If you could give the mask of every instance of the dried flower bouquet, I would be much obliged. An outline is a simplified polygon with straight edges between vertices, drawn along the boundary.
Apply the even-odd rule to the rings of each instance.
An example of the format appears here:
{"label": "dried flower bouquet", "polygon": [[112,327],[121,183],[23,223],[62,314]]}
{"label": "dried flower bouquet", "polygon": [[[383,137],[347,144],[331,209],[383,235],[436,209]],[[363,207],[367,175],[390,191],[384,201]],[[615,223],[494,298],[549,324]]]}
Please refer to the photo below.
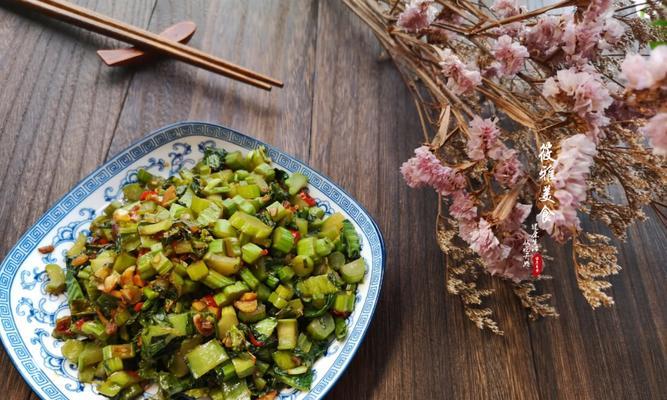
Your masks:
{"label": "dried flower bouquet", "polygon": [[[534,10],[527,10],[516,0],[477,1],[465,0],[343,0],[371,28],[396,65],[414,97],[423,129],[424,143],[400,169],[410,187],[432,187],[439,195],[436,239],[447,259],[447,289],[461,298],[468,316],[477,326],[502,334],[489,309],[481,301],[493,291],[477,287],[477,278],[484,272],[509,280],[532,318],[558,315],[547,302],[551,295],[535,295],[534,281],[546,278],[542,271],[545,256],[539,242],[549,239],[561,244],[572,241],[574,271],[579,288],[592,307],[613,305],[613,299],[603,291],[611,286],[604,278],[619,272],[615,248],[605,235],[582,231],[579,215],[585,214],[608,225],[616,236],[622,239],[629,224],[645,218],[643,207],[652,206],[663,221],[667,178],[667,46],[663,45],[665,8],[659,0],[642,2],[641,16],[632,2],[565,0]],[[622,201],[608,194],[612,185],[622,188]]]}

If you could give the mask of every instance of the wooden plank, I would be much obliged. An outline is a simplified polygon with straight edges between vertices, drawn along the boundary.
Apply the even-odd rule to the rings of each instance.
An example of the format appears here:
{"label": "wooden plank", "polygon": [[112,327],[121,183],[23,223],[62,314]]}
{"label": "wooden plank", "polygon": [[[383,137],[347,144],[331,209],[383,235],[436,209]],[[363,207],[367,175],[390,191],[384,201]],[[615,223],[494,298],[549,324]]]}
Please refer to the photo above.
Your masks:
{"label": "wooden plank", "polygon": [[[531,324],[532,346],[534,350],[541,398],[655,399],[664,397],[667,384],[667,359],[665,341],[667,314],[664,310],[665,303],[664,290],[667,280],[664,261],[667,255],[667,234],[653,214],[650,221],[630,227],[628,243],[616,243],[620,249],[619,262],[624,269],[610,280],[614,286],[611,292],[617,304],[612,308],[592,311],[576,287],[569,246],[555,250],[552,245],[549,252],[555,258],[547,272],[556,278],[547,288],[555,294],[561,318]],[[602,225],[587,223],[583,226],[592,231],[607,232]]]}
{"label": "wooden plank", "polygon": [[[103,66],[95,54],[95,49],[112,44],[110,40],[25,12],[12,5],[0,9],[0,113],[0,136],[3,144],[0,148],[0,183],[7,190],[0,191],[0,229],[3,239],[0,245],[0,254],[5,254],[27,228],[54,202],[79,180],[104,161],[132,72],[112,71]],[[108,2],[82,1],[81,4],[136,24],[146,25],[155,0],[129,1]],[[13,367],[2,349],[0,353],[0,362],[5,372],[0,378],[0,391],[5,399],[23,399],[34,396]]]}
{"label": "wooden plank", "polygon": [[425,399],[437,398],[536,399],[537,392],[527,326],[517,303],[504,285],[499,285],[497,317],[507,330],[507,337],[500,338],[478,330],[464,317],[460,301],[445,294],[443,260],[434,239],[436,200],[434,193],[409,189],[402,181],[398,169],[422,139],[412,99],[391,62],[378,62],[380,51],[376,38],[339,2],[321,2],[318,25],[317,64],[310,163],[339,183],[371,211],[382,228],[387,245],[388,260],[380,303],[370,330],[357,356],[329,397],[337,399]]}
{"label": "wooden plank", "polygon": [[199,27],[190,44],[198,48],[262,73],[284,80],[286,87],[267,92],[173,61],[165,61],[139,71],[131,87],[112,145],[112,154],[122,149],[145,134],[164,125],[183,120],[202,120],[220,123],[263,140],[301,158],[307,157],[311,117],[312,88],[316,31],[316,9],[310,1],[265,2],[260,0],[243,2],[227,1],[159,1],[150,29],[158,31],[180,20],[191,18]]}
{"label": "wooden plank", "polygon": [[[547,284],[563,317],[527,324],[519,305],[503,282],[484,282],[499,290],[492,305],[507,335],[504,339],[477,330],[464,316],[459,301],[444,292],[443,260],[433,238],[436,199],[432,192],[407,189],[396,170],[422,139],[412,101],[391,63],[378,61],[379,46],[369,30],[338,2],[197,2],[159,1],[150,20],[154,0],[101,2],[80,3],[129,22],[158,30],[188,17],[200,25],[193,45],[286,81],[286,88],[268,94],[170,60],[138,69],[111,70],[101,65],[94,54],[95,48],[111,45],[112,41],[8,8],[0,8],[0,138],[0,184],[9,189],[0,193],[0,221],[4,238],[0,246],[4,255],[24,230],[77,181],[109,157],[152,129],[184,119],[217,121],[274,144],[328,174],[361,201],[378,220],[387,241],[388,261],[381,304],[360,352],[329,397],[338,399],[511,398],[625,398],[650,399],[663,397],[667,381],[664,302],[666,231],[655,220],[632,228],[619,259],[625,270],[612,279],[617,306],[592,312],[576,287],[568,249],[550,249],[555,261],[546,268],[557,279]],[[0,379],[0,390],[7,399],[36,399],[1,350],[0,363],[7,371]]]}

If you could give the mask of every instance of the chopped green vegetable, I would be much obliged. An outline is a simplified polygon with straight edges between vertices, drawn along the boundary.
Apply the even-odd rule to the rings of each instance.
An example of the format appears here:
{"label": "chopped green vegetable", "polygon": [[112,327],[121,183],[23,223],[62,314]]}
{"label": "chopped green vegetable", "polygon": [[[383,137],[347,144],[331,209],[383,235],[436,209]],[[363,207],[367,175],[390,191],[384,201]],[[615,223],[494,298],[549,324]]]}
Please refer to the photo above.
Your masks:
{"label": "chopped green vegetable", "polygon": [[293,196],[297,194],[300,190],[307,186],[308,182],[308,178],[304,175],[300,173],[293,173],[286,181],[286,186],[287,184],[289,194]]}
{"label": "chopped green vegetable", "polygon": [[324,315],[311,321],[307,327],[307,331],[313,339],[320,340],[325,340],[330,334],[334,332],[335,327],[335,323],[332,316],[329,314],[324,314]]}
{"label": "chopped green vegetable", "polygon": [[226,352],[219,342],[215,339],[208,342],[197,347],[188,353],[186,357],[192,376],[196,379],[202,376],[223,362],[229,359]]}
{"label": "chopped green vegetable", "polygon": [[65,265],[46,265],[48,293],[66,292],[70,315],[58,319],[52,335],[64,341],[61,350],[67,360],[78,365],[78,377],[81,382],[96,382],[97,393],[116,400],[132,400],[146,396],[144,388],[157,387],[155,398],[210,398],[214,400],[252,400],[288,388],[308,391],[313,380],[312,366],[325,352],[331,340],[347,336],[346,318],[354,311],[357,285],[366,275],[365,261],[359,257],[362,245],[352,223],[341,212],[325,217],[325,212],[309,194],[307,176],[275,169],[263,148],[253,149],[247,155],[207,146],[202,161],[166,179],[139,169],[136,182],[123,186],[123,201],[115,200],[90,223],[89,237],[81,233],[67,252]]}
{"label": "chopped green vegetable", "polygon": [[344,265],[340,268],[340,272],[341,276],[345,282],[350,283],[356,283],[360,282],[363,278],[365,274],[366,267],[365,262],[363,258],[359,258]]}
{"label": "chopped green vegetable", "polygon": [[360,240],[358,235],[351,222],[347,220],[343,220],[343,226],[342,239],[345,244],[347,257],[351,259],[355,259],[359,257],[360,253]]}
{"label": "chopped green vegetable", "polygon": [[277,227],[273,232],[272,248],[283,253],[288,253],[291,251],[294,244],[294,237],[290,231],[283,227]]}
{"label": "chopped green vegetable", "polygon": [[290,350],[295,348],[297,344],[298,330],[297,323],[297,319],[282,319],[278,321],[277,329],[278,339],[278,350]]}
{"label": "chopped green vegetable", "polygon": [[51,294],[59,294],[63,292],[66,287],[65,278],[65,274],[63,270],[59,265],[55,264],[46,264],[46,271],[48,276],[49,282],[46,287],[46,291]]}

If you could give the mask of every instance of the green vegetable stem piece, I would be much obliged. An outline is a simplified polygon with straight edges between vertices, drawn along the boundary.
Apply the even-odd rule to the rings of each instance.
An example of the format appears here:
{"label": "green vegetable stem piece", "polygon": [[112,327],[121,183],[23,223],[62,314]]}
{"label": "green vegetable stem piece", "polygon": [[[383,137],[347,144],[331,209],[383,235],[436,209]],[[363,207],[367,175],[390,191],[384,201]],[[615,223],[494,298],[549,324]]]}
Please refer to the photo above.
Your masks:
{"label": "green vegetable stem piece", "polygon": [[307,186],[308,182],[308,178],[304,175],[300,173],[293,173],[286,181],[287,186],[289,194],[293,196],[297,194],[300,190]]}
{"label": "green vegetable stem piece", "polygon": [[283,253],[289,253],[292,248],[294,244],[294,237],[290,231],[283,227],[278,227],[273,231],[272,248]]}
{"label": "green vegetable stem piece", "polygon": [[55,264],[48,264],[45,266],[49,282],[46,287],[46,291],[51,294],[59,294],[63,292],[66,287],[65,278],[65,274],[63,270],[59,265]]}
{"label": "green vegetable stem piece", "polygon": [[315,319],[309,323],[307,327],[307,331],[313,339],[318,340],[325,340],[330,334],[334,332],[335,327],[335,323],[332,316],[329,314],[324,314],[324,315]]}
{"label": "green vegetable stem piece", "polygon": [[282,319],[277,321],[278,350],[291,350],[296,348],[298,335],[297,319]]}
{"label": "green vegetable stem piece", "polygon": [[340,272],[341,276],[345,282],[350,283],[358,283],[362,281],[365,274],[366,268],[365,262],[363,258],[359,258],[344,265],[340,268]]}
{"label": "green vegetable stem piece", "polygon": [[213,339],[206,343],[198,346],[188,353],[186,357],[192,376],[196,379],[202,376],[216,367],[225,361],[229,359],[228,355],[217,339]]}

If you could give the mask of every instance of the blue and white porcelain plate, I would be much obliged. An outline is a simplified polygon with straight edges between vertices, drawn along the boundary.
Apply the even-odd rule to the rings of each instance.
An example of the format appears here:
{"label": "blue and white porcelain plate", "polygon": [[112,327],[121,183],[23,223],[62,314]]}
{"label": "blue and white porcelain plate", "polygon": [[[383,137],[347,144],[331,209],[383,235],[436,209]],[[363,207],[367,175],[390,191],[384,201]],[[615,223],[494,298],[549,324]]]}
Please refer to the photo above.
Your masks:
{"label": "blue and white porcelain plate", "polygon": [[[348,194],[326,177],[290,156],[257,140],[218,125],[195,122],[183,122],[160,129],[131,146],[89,175],[61,199],[27,231],[5,258],[0,267],[0,337],[10,358],[25,380],[42,399],[81,400],[104,398],[94,392],[93,386],[78,383],[76,367],[62,357],[60,349],[62,342],[50,337],[57,318],[68,314],[65,295],[55,296],[46,294],[45,264],[58,263],[64,266],[64,252],[69,248],[79,232],[86,232],[90,223],[102,210],[108,202],[120,196],[122,186],[136,179],[136,171],[141,168],[166,177],[194,164],[201,158],[206,147],[215,146],[232,151],[237,150],[248,151],[263,144],[276,165],[290,172],[300,172],[309,177],[312,195],[327,212],[342,212],[362,234],[362,255],[370,266],[364,281],[360,286],[355,310],[349,319],[349,334],[345,341],[334,341],[323,358],[314,365],[315,379],[310,392],[284,391],[280,396],[281,400],[321,399],[341,375],[360,345],[369,325],[379,297],[385,260],[384,245],[380,231],[370,215]],[[52,244],[56,251],[44,256],[36,249]]]}

